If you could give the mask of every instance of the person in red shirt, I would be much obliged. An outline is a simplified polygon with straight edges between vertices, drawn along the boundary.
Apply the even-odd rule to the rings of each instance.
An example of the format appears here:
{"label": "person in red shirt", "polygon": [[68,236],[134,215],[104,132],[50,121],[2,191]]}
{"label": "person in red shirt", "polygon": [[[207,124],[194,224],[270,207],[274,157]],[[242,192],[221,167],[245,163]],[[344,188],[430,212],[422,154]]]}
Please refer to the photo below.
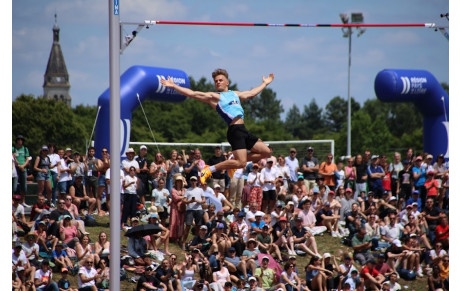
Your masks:
{"label": "person in red shirt", "polygon": [[362,268],[361,272],[361,276],[364,280],[365,287],[374,290],[380,290],[381,286],[381,284],[385,279],[385,277],[375,268],[376,264],[375,259],[371,259],[366,262],[366,265]]}
{"label": "person in red shirt", "polygon": [[442,215],[440,224],[435,228],[435,237],[436,235],[435,241],[438,242],[443,242],[443,245],[448,245],[449,237],[449,229],[448,220],[447,216],[443,216]]}
{"label": "person in red shirt", "polygon": [[388,276],[395,272],[385,261],[385,254],[381,253],[383,254],[379,254],[375,268],[376,269],[380,272],[379,273],[385,276]]}
{"label": "person in red shirt", "polygon": [[318,173],[324,177],[324,184],[328,186],[330,190],[335,190],[335,172],[337,172],[337,167],[333,160],[333,156],[332,153],[328,153],[327,158],[326,156],[326,161],[321,163]]}
{"label": "person in red shirt", "polygon": [[434,197],[434,198],[438,196],[439,184],[438,180],[434,179],[434,172],[433,170],[429,170],[427,173],[427,178],[424,185],[427,191],[427,197]]}
{"label": "person in red shirt", "polygon": [[38,217],[40,214],[44,209],[49,210],[50,208],[45,202],[45,198],[43,195],[39,195],[37,201],[37,203],[32,206],[32,208],[30,216],[30,221],[36,220],[36,216]]}

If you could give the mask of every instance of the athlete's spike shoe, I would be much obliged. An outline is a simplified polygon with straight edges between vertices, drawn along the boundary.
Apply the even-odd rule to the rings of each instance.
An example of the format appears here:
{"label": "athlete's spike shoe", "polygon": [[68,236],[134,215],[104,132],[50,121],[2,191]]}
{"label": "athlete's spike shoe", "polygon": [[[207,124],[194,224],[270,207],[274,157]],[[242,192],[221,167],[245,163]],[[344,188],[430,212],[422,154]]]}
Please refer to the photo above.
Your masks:
{"label": "athlete's spike shoe", "polygon": [[207,183],[206,182],[206,180],[212,176],[212,174],[211,170],[210,170],[208,165],[206,165],[204,169],[203,169],[201,173],[200,180],[201,184]]}

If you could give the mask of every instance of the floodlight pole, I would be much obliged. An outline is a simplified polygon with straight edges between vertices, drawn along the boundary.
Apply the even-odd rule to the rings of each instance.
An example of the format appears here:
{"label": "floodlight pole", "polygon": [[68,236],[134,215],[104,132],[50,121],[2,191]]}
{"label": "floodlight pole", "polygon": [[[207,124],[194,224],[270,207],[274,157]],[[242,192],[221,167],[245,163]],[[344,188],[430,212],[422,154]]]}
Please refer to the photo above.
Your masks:
{"label": "floodlight pole", "polygon": [[351,157],[351,102],[350,87],[351,65],[351,52],[352,44],[351,46],[352,38],[352,28],[348,26],[348,78],[348,82],[347,95],[348,99],[347,120],[347,156]]}
{"label": "floodlight pole", "polygon": [[120,28],[119,5],[119,0],[108,0],[109,4],[109,49],[110,105],[110,152],[112,153],[110,167],[110,243],[110,290],[116,291],[120,291],[120,196],[120,104]]}

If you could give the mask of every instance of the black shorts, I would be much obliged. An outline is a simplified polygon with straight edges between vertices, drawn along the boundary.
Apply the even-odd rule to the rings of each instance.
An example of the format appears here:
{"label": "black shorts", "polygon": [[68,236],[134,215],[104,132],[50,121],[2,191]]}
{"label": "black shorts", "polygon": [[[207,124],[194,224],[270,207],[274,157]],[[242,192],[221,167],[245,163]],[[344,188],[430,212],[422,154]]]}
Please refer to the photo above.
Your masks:
{"label": "black shorts", "polygon": [[276,191],[274,190],[270,190],[266,191],[263,191],[263,200],[274,200],[275,202],[276,198]]}
{"label": "black shorts", "polygon": [[252,149],[259,139],[247,130],[244,124],[235,124],[229,126],[227,132],[227,139],[231,146],[233,150],[245,149],[249,150]]}

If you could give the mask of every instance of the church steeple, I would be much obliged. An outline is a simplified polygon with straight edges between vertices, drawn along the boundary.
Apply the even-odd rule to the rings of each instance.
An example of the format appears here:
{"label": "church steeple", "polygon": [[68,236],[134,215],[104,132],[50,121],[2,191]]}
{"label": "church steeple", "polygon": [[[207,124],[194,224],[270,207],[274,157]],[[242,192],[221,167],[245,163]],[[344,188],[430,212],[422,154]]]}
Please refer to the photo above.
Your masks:
{"label": "church steeple", "polygon": [[44,90],[44,98],[65,102],[69,107],[71,104],[71,97],[69,93],[70,88],[69,77],[66,66],[62,51],[60,46],[59,39],[60,28],[57,24],[57,14],[55,14],[55,23],[53,27],[53,41],[44,78],[44,82],[43,86]]}

